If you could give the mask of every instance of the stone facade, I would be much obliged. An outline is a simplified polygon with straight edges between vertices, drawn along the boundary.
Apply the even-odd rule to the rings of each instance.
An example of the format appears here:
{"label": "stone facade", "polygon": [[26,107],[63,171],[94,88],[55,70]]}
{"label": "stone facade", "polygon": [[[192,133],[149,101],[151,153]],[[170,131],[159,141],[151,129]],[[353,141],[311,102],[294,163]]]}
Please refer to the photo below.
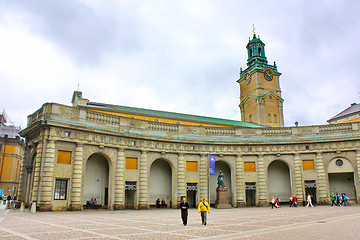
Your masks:
{"label": "stone facade", "polygon": [[[87,164],[91,158],[102,159],[107,166],[108,185],[103,185],[107,190],[101,201],[106,208],[116,210],[125,208],[127,204],[137,209],[147,209],[156,203],[149,200],[155,186],[150,186],[150,182],[159,181],[152,173],[152,167],[157,160],[164,161],[170,167],[171,191],[166,193],[168,207],[176,207],[182,197],[189,193],[189,186],[195,186],[195,202],[199,202],[203,196],[209,198],[211,192],[216,192],[216,186],[210,185],[208,154],[216,154],[216,164],[228,167],[230,185],[227,190],[232,193],[230,204],[234,207],[241,207],[246,205],[249,183],[255,183],[255,204],[261,206],[268,205],[271,193],[268,189],[276,189],[268,175],[277,173],[278,169],[269,166],[276,161],[279,166],[287,166],[289,178],[289,192],[283,193],[296,195],[299,202],[305,198],[310,182],[315,192],[318,203],[328,203],[331,191],[339,189],[337,180],[341,173],[352,174],[353,178],[349,180],[355,189],[352,199],[360,202],[360,123],[356,123],[295,127],[267,128],[190,126],[141,120],[97,112],[88,107],[83,99],[79,99],[83,104],[68,106],[55,103],[46,103],[37,111],[28,117],[28,126],[20,134],[26,138],[25,152],[21,173],[18,197],[26,203],[36,202],[39,210],[82,210],[88,199],[84,199],[84,192],[91,194],[85,187]],[[59,163],[59,151],[71,152],[71,161],[67,164]],[[127,169],[128,158],[137,159],[136,169]],[[197,171],[187,171],[187,165],[189,161],[197,163]],[[304,160],[313,163],[313,169],[305,170]],[[343,164],[336,169],[331,163],[340,159]],[[254,170],[248,171],[248,164],[255,164]],[[57,194],[64,196],[57,199]],[[134,202],[128,203],[130,197]],[[132,189],[131,184],[137,185]]]}

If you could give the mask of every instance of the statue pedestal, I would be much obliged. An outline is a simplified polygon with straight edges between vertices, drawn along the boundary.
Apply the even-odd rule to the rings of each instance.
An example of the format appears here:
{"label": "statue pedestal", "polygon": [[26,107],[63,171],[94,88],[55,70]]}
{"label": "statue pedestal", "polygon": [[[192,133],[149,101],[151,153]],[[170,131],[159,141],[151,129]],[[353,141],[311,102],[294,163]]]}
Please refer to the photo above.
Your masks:
{"label": "statue pedestal", "polygon": [[223,209],[227,208],[231,208],[231,204],[229,204],[227,197],[227,189],[225,188],[218,188],[216,189],[217,193],[217,198],[215,204],[215,208]]}

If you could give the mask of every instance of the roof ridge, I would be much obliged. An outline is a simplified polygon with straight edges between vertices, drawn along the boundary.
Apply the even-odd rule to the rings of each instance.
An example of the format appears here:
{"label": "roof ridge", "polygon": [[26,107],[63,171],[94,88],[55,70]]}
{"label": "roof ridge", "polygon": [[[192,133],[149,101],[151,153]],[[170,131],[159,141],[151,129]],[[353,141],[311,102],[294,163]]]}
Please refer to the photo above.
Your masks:
{"label": "roof ridge", "polygon": [[[125,110],[130,111],[137,114],[149,115],[154,116],[163,117],[165,116],[158,116],[159,112],[161,114],[166,114],[175,115],[173,116],[166,116],[164,117],[172,118],[180,117],[185,118],[185,117],[189,117],[192,119],[187,119],[185,120],[199,122],[207,122],[214,123],[214,119],[216,121],[221,121],[223,125],[237,126],[252,127],[259,127],[259,126],[255,124],[237,120],[229,119],[214,117],[203,116],[201,115],[190,114],[175,112],[159,110],[155,110],[146,108],[132,107],[120,105],[109,104],[94,102],[88,102],[88,105],[96,107],[100,107],[111,108],[112,110],[123,111]],[[131,110],[135,110],[136,111],[131,111]],[[197,118],[201,118],[202,119],[197,119]]]}

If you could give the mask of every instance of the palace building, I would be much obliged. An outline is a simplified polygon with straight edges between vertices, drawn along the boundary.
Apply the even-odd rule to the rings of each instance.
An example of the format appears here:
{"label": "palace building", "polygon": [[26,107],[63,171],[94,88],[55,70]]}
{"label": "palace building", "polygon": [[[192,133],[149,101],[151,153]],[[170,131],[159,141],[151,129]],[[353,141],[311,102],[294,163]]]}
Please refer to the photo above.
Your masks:
{"label": "palace building", "polygon": [[[83,97],[82,92],[74,91],[71,106],[54,103],[45,103],[39,110],[28,116],[28,125],[20,134],[26,139],[24,157],[21,168],[18,197],[27,204],[36,203],[39,210],[82,210],[86,202],[92,198],[96,198],[99,204],[106,208],[115,210],[127,208],[136,209],[146,209],[154,205],[157,199],[164,199],[168,207],[176,208],[182,196],[186,196],[192,208],[205,196],[214,205],[216,198],[216,180],[220,170],[223,172],[229,202],[233,207],[264,206],[268,204],[271,197],[278,195],[284,202],[292,195],[296,195],[299,202],[303,201],[307,194],[313,194],[320,205],[328,203],[331,192],[347,193],[350,199],[356,202],[360,202],[360,122],[296,127],[284,127],[283,107],[279,82],[280,73],[275,65],[269,65],[265,53],[265,45],[255,33],[247,45],[248,55],[247,68],[240,71],[240,106],[242,121],[231,120],[92,102]],[[215,175],[209,175],[209,155],[215,155]]]}

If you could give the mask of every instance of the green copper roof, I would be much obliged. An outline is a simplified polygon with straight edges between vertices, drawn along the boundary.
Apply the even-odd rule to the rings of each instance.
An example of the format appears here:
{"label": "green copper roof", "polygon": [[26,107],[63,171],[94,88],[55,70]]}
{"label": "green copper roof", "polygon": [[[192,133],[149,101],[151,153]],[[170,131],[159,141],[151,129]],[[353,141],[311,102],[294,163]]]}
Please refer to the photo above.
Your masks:
{"label": "green copper roof", "polygon": [[179,120],[210,124],[221,125],[241,127],[260,128],[261,126],[251,123],[240,121],[225,119],[209,117],[195,115],[170,112],[140,108],[116,105],[92,102],[88,102],[88,108],[94,108],[104,110],[108,110],[116,112],[146,116]]}
{"label": "green copper roof", "polygon": [[249,46],[250,45],[254,43],[258,43],[263,45],[264,46],[266,45],[259,39],[261,38],[258,38],[254,35],[252,40],[248,42],[250,43],[247,44],[247,49]]}

